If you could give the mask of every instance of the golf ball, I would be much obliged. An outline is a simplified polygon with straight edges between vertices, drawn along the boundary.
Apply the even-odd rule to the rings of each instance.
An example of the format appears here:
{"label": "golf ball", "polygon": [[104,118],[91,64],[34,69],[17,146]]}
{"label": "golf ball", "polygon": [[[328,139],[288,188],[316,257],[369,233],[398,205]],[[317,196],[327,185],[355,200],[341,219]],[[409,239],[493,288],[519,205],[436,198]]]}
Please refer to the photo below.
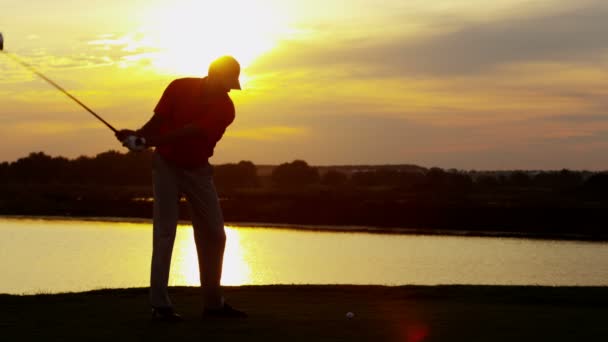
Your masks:
{"label": "golf ball", "polygon": [[355,314],[352,312],[347,312],[346,314],[346,318],[349,319],[350,319],[354,318]]}

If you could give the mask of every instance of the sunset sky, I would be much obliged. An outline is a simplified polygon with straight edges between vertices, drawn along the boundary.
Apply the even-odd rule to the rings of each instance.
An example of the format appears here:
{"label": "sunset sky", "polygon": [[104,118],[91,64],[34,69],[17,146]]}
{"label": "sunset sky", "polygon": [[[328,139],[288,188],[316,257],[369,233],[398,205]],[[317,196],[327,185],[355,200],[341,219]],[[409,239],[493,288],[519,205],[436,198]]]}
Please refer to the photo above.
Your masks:
{"label": "sunset sky", "polygon": [[[5,35],[5,50],[15,53],[63,86],[118,128],[138,128],[149,118],[164,88],[174,77],[204,76],[211,59],[230,53],[243,63],[242,91],[231,91],[238,117],[216,149],[213,164],[249,160],[257,164],[275,164],[301,158],[315,165],[342,164],[413,164],[464,169],[608,169],[608,3],[604,0],[465,0],[298,0],[242,0],[206,1],[184,0],[106,0],[102,1],[42,0],[0,0],[0,31]],[[12,161],[33,151],[66,156],[92,155],[111,149],[123,150],[110,131],[65,96],[5,56],[0,56],[0,161]]]}

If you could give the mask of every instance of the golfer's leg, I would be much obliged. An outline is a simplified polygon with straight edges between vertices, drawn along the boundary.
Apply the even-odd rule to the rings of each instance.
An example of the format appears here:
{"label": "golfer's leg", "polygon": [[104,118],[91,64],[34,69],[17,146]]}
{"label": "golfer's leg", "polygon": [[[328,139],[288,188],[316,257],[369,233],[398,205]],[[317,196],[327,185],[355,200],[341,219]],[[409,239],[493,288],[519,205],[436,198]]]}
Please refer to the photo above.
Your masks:
{"label": "golfer's leg", "polygon": [[150,294],[150,302],[153,307],[173,307],[168,295],[168,283],[172,252],[176,232],[178,217],[178,208],[179,192],[175,172],[163,161],[161,157],[155,154],[154,159],[153,179],[154,191],[153,237],[153,249],[151,267]]}
{"label": "golfer's leg", "polygon": [[212,167],[209,165],[191,172],[184,177],[183,190],[190,205],[192,217],[194,236],[198,254],[200,275],[204,296],[205,308],[217,308],[223,306],[223,298],[220,284],[222,271],[223,258],[226,240],[223,217],[217,194],[212,177]]}

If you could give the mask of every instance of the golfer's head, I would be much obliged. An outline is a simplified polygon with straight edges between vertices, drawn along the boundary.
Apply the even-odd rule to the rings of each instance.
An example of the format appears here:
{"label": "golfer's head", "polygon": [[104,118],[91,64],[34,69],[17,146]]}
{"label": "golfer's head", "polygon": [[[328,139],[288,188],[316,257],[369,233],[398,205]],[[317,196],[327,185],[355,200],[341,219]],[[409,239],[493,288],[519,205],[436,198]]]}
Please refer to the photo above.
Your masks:
{"label": "golfer's head", "polygon": [[208,72],[208,77],[216,84],[221,85],[224,90],[229,91],[232,89],[241,89],[239,80],[240,70],[240,65],[233,56],[223,56],[211,62]]}

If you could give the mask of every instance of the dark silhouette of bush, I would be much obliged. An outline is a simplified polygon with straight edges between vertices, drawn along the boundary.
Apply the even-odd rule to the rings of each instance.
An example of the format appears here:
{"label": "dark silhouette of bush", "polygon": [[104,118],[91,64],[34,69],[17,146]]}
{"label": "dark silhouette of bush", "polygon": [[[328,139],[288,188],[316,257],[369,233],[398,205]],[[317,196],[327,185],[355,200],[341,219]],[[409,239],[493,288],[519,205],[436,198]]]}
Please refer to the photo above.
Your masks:
{"label": "dark silhouette of bush", "polygon": [[361,187],[386,187],[408,189],[425,182],[425,177],[422,172],[412,171],[407,171],[384,169],[380,169],[378,170],[370,170],[355,172],[351,178],[351,184]]}
{"label": "dark silhouette of bush", "polygon": [[82,156],[74,160],[69,160],[63,157],[51,157],[42,152],[32,153],[27,157],[20,159],[3,167],[3,172],[2,182],[7,183],[42,184],[56,183],[65,184],[88,184],[111,185],[137,185],[150,184],[150,174],[151,152],[131,153],[124,154],[114,151],[107,151],[99,154],[93,158]]}
{"label": "dark silhouette of bush", "polygon": [[382,180],[378,176],[377,171],[369,170],[371,171],[358,171],[353,173],[350,180],[351,183],[356,186],[365,187],[377,186],[382,185]]}
{"label": "dark silhouette of bush", "polygon": [[510,174],[507,179],[507,183],[512,186],[517,187],[527,187],[531,185],[532,184],[532,180],[529,174],[523,171],[515,171]]}
{"label": "dark silhouette of bush", "polygon": [[4,183],[9,176],[10,166],[11,165],[7,162],[4,162],[0,163],[0,183]]}
{"label": "dark silhouette of bush", "polygon": [[434,167],[429,169],[425,176],[425,181],[421,184],[423,188],[429,191],[433,191],[439,193],[449,193],[454,195],[467,194],[473,189],[473,182],[471,178],[468,174],[462,173],[455,170],[451,170],[448,172],[440,168]]}
{"label": "dark silhouette of bush", "polygon": [[608,199],[608,172],[601,172],[593,175],[587,179],[583,186],[583,193],[595,199]]}
{"label": "dark silhouette of bush", "polygon": [[[280,222],[284,223],[434,227],[438,228],[497,229],[505,231],[559,234],[566,232],[593,236],[606,236],[602,221],[608,202],[608,173],[577,172],[566,170],[535,173],[525,171],[465,172],[452,169],[447,171],[439,168],[428,169],[404,165],[344,166],[326,172],[322,179],[326,187],[312,186],[320,182],[319,171],[300,159],[277,167],[261,166],[259,179],[256,165],[247,161],[216,166],[214,176],[219,188],[234,190],[222,192],[223,208],[228,220],[246,222]],[[152,152],[128,153],[109,151],[91,157],[83,156],[73,159],[49,156],[41,152],[33,153],[14,162],[0,164],[0,213],[8,215],[52,215],[149,217],[152,212],[151,166]],[[182,203],[182,213],[187,213],[186,203]],[[247,189],[260,183],[260,189]],[[344,171],[353,172],[350,179]]]}
{"label": "dark silhouette of bush", "polygon": [[399,186],[402,188],[408,189],[413,188],[424,182],[426,178],[425,179],[425,174],[421,172],[402,172],[399,176]]}
{"label": "dark silhouette of bush", "polygon": [[[452,169],[447,171],[437,167],[428,169],[411,166],[398,166],[388,165],[351,167],[352,176],[338,169],[330,169],[320,177],[317,169],[300,160],[275,166],[267,181],[258,175],[256,165],[249,161],[215,166],[215,181],[219,190],[230,191],[245,188],[263,187],[269,194],[275,191],[271,186],[295,188],[321,183],[327,186],[339,186],[348,194],[355,187],[363,193],[371,190],[375,195],[395,198],[395,194],[440,195],[464,195],[478,190],[480,203],[541,203],[559,203],[571,205],[577,201],[584,205],[583,200],[577,195],[586,196],[595,200],[608,197],[607,173],[576,172],[568,170],[540,172],[534,176],[531,172],[522,171],[508,172],[463,172]],[[0,163],[0,184],[10,185],[11,191],[26,191],[25,184],[58,185],[71,185],[64,191],[78,194],[83,192],[68,190],[80,185],[87,186],[88,193],[94,189],[103,190],[107,193],[112,186],[124,187],[124,194],[137,192],[137,196],[149,196],[151,181],[151,163],[153,152],[127,153],[107,151],[92,157],[83,156],[73,159],[49,156],[42,152],[36,152],[10,163],[6,162]],[[2,198],[11,199],[6,191]],[[64,190],[52,189],[56,194]],[[127,189],[130,185],[139,189]],[[472,175],[476,178],[473,184]]]}
{"label": "dark silhouette of bush", "polygon": [[317,169],[309,166],[304,160],[296,160],[290,163],[284,163],[275,168],[272,172],[271,179],[275,185],[288,187],[303,186],[318,183],[320,182],[320,177]]}
{"label": "dark silhouette of bush", "polygon": [[220,165],[214,167],[214,181],[219,188],[225,190],[231,190],[237,188],[246,188],[257,187],[260,185],[256,167],[251,161],[241,161],[237,164],[232,163]]}
{"label": "dark silhouette of bush", "polygon": [[21,158],[9,165],[7,172],[9,178],[20,182],[31,183],[29,182],[43,183],[60,182],[65,180],[67,170],[69,166],[69,160],[62,157],[56,157],[54,158],[42,152],[32,152],[27,157]]}
{"label": "dark silhouette of bush", "polygon": [[465,194],[471,192],[473,188],[473,182],[471,178],[468,174],[456,171],[452,171],[447,174],[447,178],[448,188],[455,192],[459,192]]}
{"label": "dark silhouette of bush", "polygon": [[435,185],[442,186],[446,185],[447,179],[447,174],[443,169],[435,167],[433,167],[427,172],[426,176],[426,180],[427,184],[431,184]]}
{"label": "dark silhouette of bush", "polygon": [[152,151],[136,152],[129,152],[124,154],[114,151],[110,151],[98,154],[93,160],[95,166],[103,171],[98,176],[100,181],[105,184],[120,185],[150,185],[152,178],[151,172],[152,160]]}
{"label": "dark silhouette of bush", "polygon": [[533,184],[538,187],[548,189],[559,191],[568,190],[573,190],[582,186],[583,182],[583,178],[582,174],[578,172],[574,172],[564,169],[558,172],[542,172],[536,175],[533,179]]}
{"label": "dark silhouette of bush", "polygon": [[346,184],[348,180],[348,176],[344,173],[336,170],[328,170],[322,177],[322,181],[321,179],[322,184],[329,186],[340,186]]}
{"label": "dark silhouette of bush", "polygon": [[483,174],[478,176],[475,180],[475,185],[481,189],[487,190],[490,189],[494,189],[500,186],[501,184],[498,178],[494,175],[487,174]]}

